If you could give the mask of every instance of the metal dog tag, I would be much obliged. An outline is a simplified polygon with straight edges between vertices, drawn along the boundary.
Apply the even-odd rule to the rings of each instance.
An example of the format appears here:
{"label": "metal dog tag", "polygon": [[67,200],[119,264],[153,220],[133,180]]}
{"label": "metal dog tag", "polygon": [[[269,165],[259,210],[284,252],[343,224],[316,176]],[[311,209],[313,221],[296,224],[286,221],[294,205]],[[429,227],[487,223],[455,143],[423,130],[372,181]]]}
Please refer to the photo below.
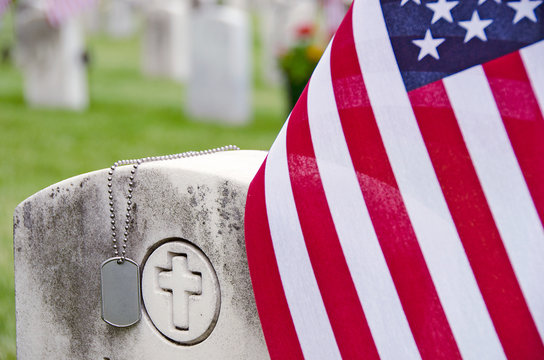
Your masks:
{"label": "metal dog tag", "polygon": [[114,257],[105,261],[101,266],[101,286],[102,308],[102,319],[107,323],[113,326],[120,327],[128,327],[138,322],[141,317],[140,286],[140,273],[138,264],[132,260],[126,258],[122,262],[120,257]]}

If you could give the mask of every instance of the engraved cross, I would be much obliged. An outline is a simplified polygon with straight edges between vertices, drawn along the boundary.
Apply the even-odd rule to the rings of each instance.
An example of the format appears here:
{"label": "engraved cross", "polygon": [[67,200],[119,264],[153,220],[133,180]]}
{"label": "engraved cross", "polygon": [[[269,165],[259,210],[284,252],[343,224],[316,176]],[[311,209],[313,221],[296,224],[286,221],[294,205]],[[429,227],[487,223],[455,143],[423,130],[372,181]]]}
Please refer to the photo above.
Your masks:
{"label": "engraved cross", "polygon": [[172,300],[173,322],[175,327],[180,330],[189,330],[189,295],[201,295],[202,289],[202,278],[200,274],[192,272],[188,269],[187,256],[177,254],[172,259],[172,267],[171,271],[164,271],[160,272],[158,282],[161,289],[172,292]]}

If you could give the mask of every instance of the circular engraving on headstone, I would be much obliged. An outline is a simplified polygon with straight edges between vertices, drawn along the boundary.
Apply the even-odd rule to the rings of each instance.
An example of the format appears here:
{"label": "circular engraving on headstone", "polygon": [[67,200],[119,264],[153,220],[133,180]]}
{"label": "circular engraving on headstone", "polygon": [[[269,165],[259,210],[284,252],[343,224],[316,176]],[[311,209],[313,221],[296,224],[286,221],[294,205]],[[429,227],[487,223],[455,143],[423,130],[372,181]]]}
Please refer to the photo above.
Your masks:
{"label": "circular engraving on headstone", "polygon": [[163,243],[153,250],[143,265],[142,280],[142,293],[144,306],[151,321],[158,331],[168,339],[181,345],[193,345],[203,341],[211,334],[217,321],[220,309],[220,290],[217,275],[210,261],[201,249],[188,241],[179,239],[174,239]]}

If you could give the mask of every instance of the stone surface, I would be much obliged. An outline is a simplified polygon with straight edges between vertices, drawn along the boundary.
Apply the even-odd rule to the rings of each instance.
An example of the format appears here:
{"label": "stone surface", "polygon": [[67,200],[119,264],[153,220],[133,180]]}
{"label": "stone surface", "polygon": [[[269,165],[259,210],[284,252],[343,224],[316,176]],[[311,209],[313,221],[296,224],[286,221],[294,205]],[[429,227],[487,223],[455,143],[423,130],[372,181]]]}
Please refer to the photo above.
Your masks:
{"label": "stone surface", "polygon": [[102,24],[104,17],[102,5],[102,0],[96,0],[91,4],[82,12],[81,17],[84,29],[86,34],[95,34],[100,32],[103,28],[103,24]]}
{"label": "stone surface", "polygon": [[[142,277],[142,294],[146,310],[154,321],[155,327],[164,335],[173,341],[185,344],[195,344],[205,340],[213,330],[217,321],[221,304],[220,293],[220,287],[215,270],[206,255],[198,248],[190,243],[178,240],[174,240],[163,243],[146,259]],[[166,307],[172,311],[165,311]]]}
{"label": "stone surface", "polygon": [[135,4],[130,0],[108,0],[105,4],[105,20],[106,22],[105,27],[107,34],[115,38],[124,38],[132,36],[136,31]]}
{"label": "stone surface", "polygon": [[198,7],[193,13],[192,18],[191,41],[191,68],[187,91],[187,108],[190,114],[203,120],[218,120],[225,123],[236,124],[247,123],[250,119],[251,93],[251,43],[249,17],[247,13],[238,9],[222,5],[205,4]]}
{"label": "stone surface", "polygon": [[183,81],[187,79],[189,72],[189,34],[190,2],[187,0],[157,0],[148,2],[145,6],[144,15],[144,30],[142,44],[142,60],[143,72],[147,75],[151,76],[172,78]]}
{"label": "stone surface", "polygon": [[[264,158],[265,153],[256,151],[235,151],[179,160],[145,163],[138,169],[133,195],[134,205],[126,256],[143,266],[142,273],[151,279],[143,279],[144,295],[141,321],[128,328],[114,328],[101,320],[100,265],[112,256],[107,193],[107,169],[74,177],[51,186],[31,196],[16,208],[14,216],[14,238],[17,338],[18,359],[200,359],[267,359],[268,355],[256,309],[247,263],[243,233],[244,206],[248,185]],[[114,197],[117,213],[122,214],[131,166],[117,168],[114,177]],[[152,302],[162,303],[162,316],[149,315]],[[160,331],[171,320],[166,332],[188,336],[172,340]],[[200,329],[192,327],[201,315],[207,318]],[[145,299],[150,290],[152,300]],[[213,272],[218,277],[214,283]]]}
{"label": "stone surface", "polygon": [[318,16],[318,3],[314,0],[273,0],[262,5],[259,12],[260,22],[260,30],[262,41],[262,75],[265,80],[272,83],[279,83],[282,78],[281,69],[279,68],[278,59],[281,54],[285,52],[297,42],[297,29],[302,26],[314,24]]}
{"label": "stone surface", "polygon": [[17,7],[16,26],[16,53],[17,61],[23,72],[24,84],[24,95],[28,105],[37,106],[65,108],[78,110],[86,108],[88,104],[88,96],[86,66],[83,60],[84,43],[80,25],[77,18],[72,18],[64,22],[58,27],[52,27],[48,22],[41,2],[25,2]]}

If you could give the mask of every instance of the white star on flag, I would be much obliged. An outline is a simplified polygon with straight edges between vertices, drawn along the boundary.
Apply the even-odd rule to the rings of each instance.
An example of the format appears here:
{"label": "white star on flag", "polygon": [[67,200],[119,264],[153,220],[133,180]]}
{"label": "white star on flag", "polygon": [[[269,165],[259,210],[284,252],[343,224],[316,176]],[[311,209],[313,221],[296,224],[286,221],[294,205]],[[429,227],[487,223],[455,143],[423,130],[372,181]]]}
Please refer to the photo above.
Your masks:
{"label": "white star on flag", "polygon": [[542,4],[543,0],[533,0],[535,1],[527,0],[522,0],[515,2],[508,2],[507,5],[512,8],[516,11],[513,21],[514,25],[515,24],[524,18],[527,18],[533,22],[537,22],[536,16],[534,11],[538,6]]}
{"label": "white star on flag", "polygon": [[490,19],[480,19],[478,12],[475,10],[472,15],[471,20],[459,21],[459,26],[463,27],[467,32],[465,35],[464,43],[466,43],[472,39],[472,38],[477,37],[483,41],[488,41],[484,30],[488,26],[494,21]]}
{"label": "white star on flag", "polygon": [[[410,1],[410,0],[401,0],[401,2],[400,6],[403,6]],[[418,5],[422,4],[421,3],[420,0],[411,0],[412,1]]]}
{"label": "white star on flag", "polygon": [[439,56],[437,49],[437,47],[446,40],[443,38],[433,38],[430,29],[427,30],[423,39],[412,40],[413,43],[421,49],[418,56],[418,62],[426,56],[429,55],[438,60]]}
{"label": "white star on flag", "polygon": [[431,23],[433,24],[439,20],[444,19],[452,24],[453,20],[451,13],[451,11],[458,3],[458,1],[454,1],[438,0],[437,2],[431,3],[427,3],[426,6],[431,9],[434,13]]}

